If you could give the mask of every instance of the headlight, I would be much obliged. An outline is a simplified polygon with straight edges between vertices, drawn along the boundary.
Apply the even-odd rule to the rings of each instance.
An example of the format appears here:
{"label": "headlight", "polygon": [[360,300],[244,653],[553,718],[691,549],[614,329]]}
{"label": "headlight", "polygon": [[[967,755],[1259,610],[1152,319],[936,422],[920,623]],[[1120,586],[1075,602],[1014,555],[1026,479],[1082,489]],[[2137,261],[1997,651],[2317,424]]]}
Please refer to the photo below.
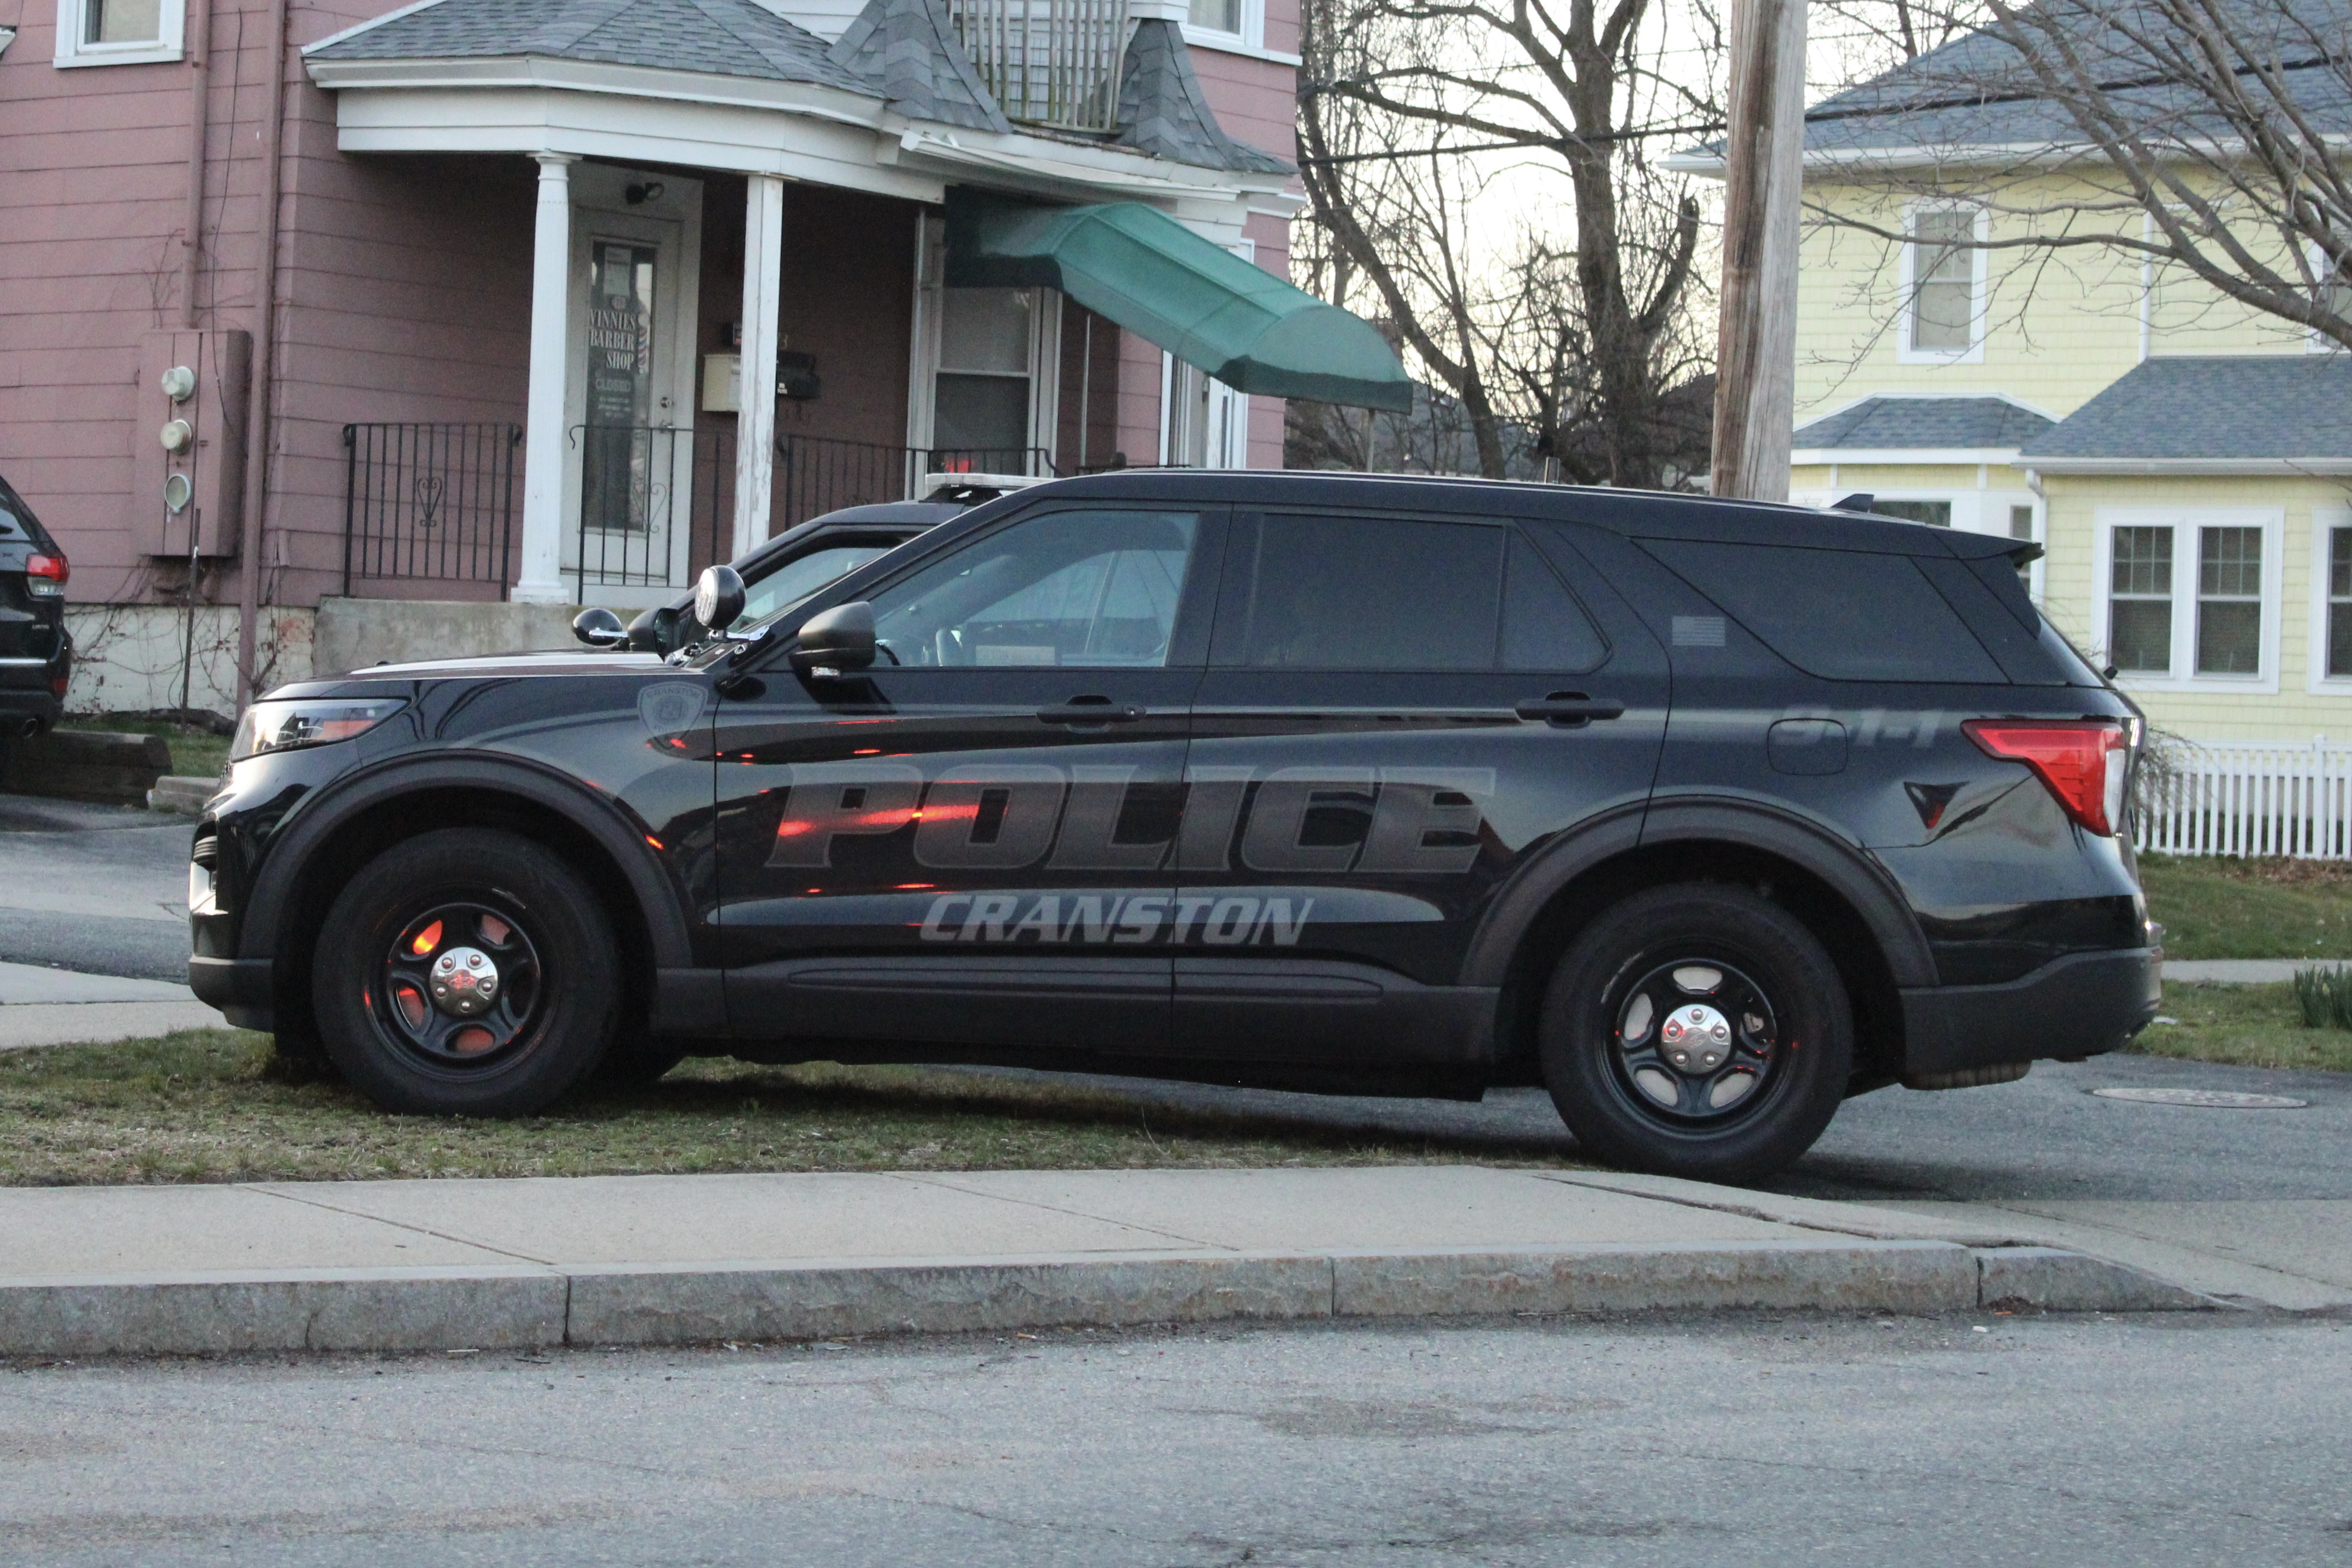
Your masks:
{"label": "headlight", "polygon": [[228,759],[233,762],[262,754],[345,740],[365,732],[405,706],[400,700],[299,700],[258,702],[247,708],[236,731]]}

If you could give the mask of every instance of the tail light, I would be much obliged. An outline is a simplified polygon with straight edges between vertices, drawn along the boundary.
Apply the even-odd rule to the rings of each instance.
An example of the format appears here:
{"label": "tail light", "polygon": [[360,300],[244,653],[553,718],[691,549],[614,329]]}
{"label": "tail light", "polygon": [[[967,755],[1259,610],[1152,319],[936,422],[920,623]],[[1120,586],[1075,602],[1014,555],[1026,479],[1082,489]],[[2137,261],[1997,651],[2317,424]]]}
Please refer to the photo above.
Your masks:
{"label": "tail light", "polygon": [[69,576],[69,563],[62,556],[35,554],[28,559],[26,569],[27,576],[27,592],[36,597],[61,597]]}
{"label": "tail light", "polygon": [[2023,763],[2042,780],[2071,819],[2092,833],[2108,835],[2116,831],[2122,820],[2130,752],[2124,727],[2114,722],[1996,720],[1965,721],[1961,728],[1979,748],[1993,758]]}

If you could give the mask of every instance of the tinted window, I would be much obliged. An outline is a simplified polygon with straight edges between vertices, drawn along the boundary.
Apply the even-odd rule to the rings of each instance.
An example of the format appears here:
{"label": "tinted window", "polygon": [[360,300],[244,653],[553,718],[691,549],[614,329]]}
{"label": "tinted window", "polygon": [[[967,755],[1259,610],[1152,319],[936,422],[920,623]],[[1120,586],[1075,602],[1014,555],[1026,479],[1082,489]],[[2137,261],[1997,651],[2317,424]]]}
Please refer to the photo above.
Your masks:
{"label": "tinted window", "polygon": [[1673,540],[1643,540],[1644,548],[1715,601],[1783,658],[1810,674],[1832,679],[2004,684],[2003,674],[1957,614],[1908,558],[1895,555]]}
{"label": "tinted window", "polygon": [[1503,622],[1502,668],[1512,670],[1581,673],[1596,668],[1607,658],[1607,645],[1549,565],[1527,539],[1515,536],[1509,545]]}
{"label": "tinted window", "polygon": [[1263,518],[1255,554],[1239,662],[1260,668],[1485,670],[1495,666],[1506,535],[1500,528],[1390,518],[1276,515]]}
{"label": "tinted window", "polygon": [[20,540],[30,537],[15,515],[5,507],[0,507],[0,539]]}
{"label": "tinted window", "polygon": [[910,666],[1159,666],[1164,664],[1197,534],[1197,517],[1188,513],[1076,511],[1046,514],[992,533],[874,595],[878,640],[888,652],[882,661]]}

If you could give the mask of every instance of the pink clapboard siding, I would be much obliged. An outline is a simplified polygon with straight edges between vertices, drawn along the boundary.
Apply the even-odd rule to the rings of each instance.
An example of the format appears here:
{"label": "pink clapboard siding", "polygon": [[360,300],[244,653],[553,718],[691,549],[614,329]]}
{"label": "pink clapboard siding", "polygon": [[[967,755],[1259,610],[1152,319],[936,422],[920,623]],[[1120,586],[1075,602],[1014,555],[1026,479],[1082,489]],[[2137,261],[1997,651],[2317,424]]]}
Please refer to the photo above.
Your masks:
{"label": "pink clapboard siding", "polygon": [[[1296,68],[1286,64],[1193,46],[1192,66],[1211,107],[1228,135],[1294,162],[1297,155],[1295,127]],[[1277,468],[1283,466],[1284,400],[1253,396],[1249,408],[1248,466]],[[1253,215],[1244,225],[1257,265],[1283,277],[1289,277],[1290,225],[1283,219],[1262,214]],[[1297,41],[1297,0],[1266,0],[1265,37],[1268,49],[1295,52]],[[1304,189],[1295,178],[1289,187],[1295,193]]]}

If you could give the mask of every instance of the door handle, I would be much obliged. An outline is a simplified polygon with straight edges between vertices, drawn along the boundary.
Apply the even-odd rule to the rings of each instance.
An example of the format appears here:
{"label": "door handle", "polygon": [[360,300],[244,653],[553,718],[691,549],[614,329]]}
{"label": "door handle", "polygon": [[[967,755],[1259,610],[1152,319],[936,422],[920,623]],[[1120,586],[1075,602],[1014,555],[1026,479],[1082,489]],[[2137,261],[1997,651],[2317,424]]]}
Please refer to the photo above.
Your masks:
{"label": "door handle", "polygon": [[1528,721],[1542,720],[1556,727],[1579,727],[1591,721],[1616,719],[1625,713],[1625,703],[1616,699],[1591,697],[1582,693],[1557,692],[1539,699],[1524,700],[1517,704],[1514,711],[1520,719]]}
{"label": "door handle", "polygon": [[1131,723],[1144,718],[1146,710],[1140,706],[1113,704],[1103,698],[1081,698],[1061,705],[1040,707],[1036,712],[1038,720],[1051,724],[1088,725]]}

